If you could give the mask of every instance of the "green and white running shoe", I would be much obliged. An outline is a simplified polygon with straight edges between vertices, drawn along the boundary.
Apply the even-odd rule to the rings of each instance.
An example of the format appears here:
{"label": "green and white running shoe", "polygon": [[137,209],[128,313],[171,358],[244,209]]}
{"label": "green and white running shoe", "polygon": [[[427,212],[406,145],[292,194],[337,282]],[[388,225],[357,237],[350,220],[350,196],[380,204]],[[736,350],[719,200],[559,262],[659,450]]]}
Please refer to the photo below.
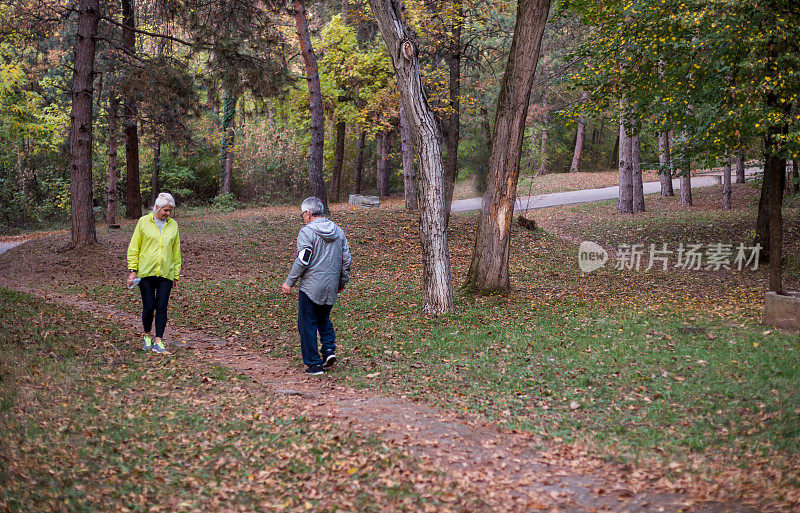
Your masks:
{"label": "green and white running shoe", "polygon": [[144,334],[143,337],[143,342],[142,346],[143,350],[148,351],[152,350],[152,338],[150,334]]}
{"label": "green and white running shoe", "polygon": [[152,346],[152,351],[161,354],[170,354],[168,350],[166,348],[162,340],[156,339],[155,343]]}

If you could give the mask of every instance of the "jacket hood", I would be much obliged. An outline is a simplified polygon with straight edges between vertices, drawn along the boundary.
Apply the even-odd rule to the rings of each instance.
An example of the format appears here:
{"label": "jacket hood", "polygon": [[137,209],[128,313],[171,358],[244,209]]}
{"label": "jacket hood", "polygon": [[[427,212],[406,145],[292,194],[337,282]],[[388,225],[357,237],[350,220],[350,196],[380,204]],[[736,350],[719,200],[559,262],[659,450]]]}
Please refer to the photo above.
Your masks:
{"label": "jacket hood", "polygon": [[327,242],[335,241],[339,236],[339,230],[336,224],[326,218],[318,218],[307,224],[307,227],[316,233]]}

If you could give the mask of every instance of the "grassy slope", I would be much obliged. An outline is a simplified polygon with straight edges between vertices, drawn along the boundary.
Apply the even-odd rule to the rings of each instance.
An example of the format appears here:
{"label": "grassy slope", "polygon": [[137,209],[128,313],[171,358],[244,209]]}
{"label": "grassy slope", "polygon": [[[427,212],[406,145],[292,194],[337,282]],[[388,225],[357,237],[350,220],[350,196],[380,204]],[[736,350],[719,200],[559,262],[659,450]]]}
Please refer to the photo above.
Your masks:
{"label": "grassy slope", "polygon": [[339,429],[335,424],[303,416],[280,398],[222,368],[209,369],[192,365],[190,353],[181,353],[167,359],[133,349],[126,341],[133,335],[74,311],[54,307],[24,295],[0,291],[0,434],[0,508],[4,511],[212,511],[284,510],[289,511],[416,511],[448,505],[453,511],[486,509],[480,500],[460,489],[456,498],[455,483],[382,443]]}
{"label": "grassy slope", "polygon": [[[420,315],[420,263],[415,216],[386,207],[364,211],[338,205],[332,217],[346,229],[355,257],[354,280],[334,310],[343,365],[327,378],[350,386],[377,388],[391,395],[403,395],[563,440],[580,440],[615,458],[661,458],[713,472],[728,466],[748,468],[745,478],[779,490],[792,489],[798,476],[796,457],[800,448],[797,336],[763,328],[758,324],[764,289],[764,271],[617,271],[610,267],[582,276],[576,264],[576,246],[551,234],[516,230],[512,250],[513,294],[487,297],[458,296],[456,314],[433,317]],[[298,220],[293,208],[225,214],[195,212],[180,219],[187,279],[177,288],[171,304],[171,322],[191,325],[298,362],[294,301],[279,296],[278,288],[293,257]],[[611,248],[627,242],[749,242],[747,228],[753,225],[753,194],[748,185],[736,187],[732,212],[716,211],[718,189],[695,190],[696,208],[675,209],[676,199],[649,198],[647,215],[617,217],[613,203],[578,206],[535,214],[544,227],[574,239],[593,239]],[[37,279],[58,290],[79,293],[133,312],[139,305],[118,285],[130,225],[120,232],[101,232],[104,247],[61,257],[67,267],[82,261],[83,280],[43,267]],[[462,281],[471,251],[475,215],[456,216],[449,231],[455,284]],[[789,270],[797,267],[797,207],[787,210]],[[28,251],[47,253],[47,244],[34,241]],[[782,477],[767,484],[766,477],[777,469]],[[774,500],[787,500],[782,490]]]}

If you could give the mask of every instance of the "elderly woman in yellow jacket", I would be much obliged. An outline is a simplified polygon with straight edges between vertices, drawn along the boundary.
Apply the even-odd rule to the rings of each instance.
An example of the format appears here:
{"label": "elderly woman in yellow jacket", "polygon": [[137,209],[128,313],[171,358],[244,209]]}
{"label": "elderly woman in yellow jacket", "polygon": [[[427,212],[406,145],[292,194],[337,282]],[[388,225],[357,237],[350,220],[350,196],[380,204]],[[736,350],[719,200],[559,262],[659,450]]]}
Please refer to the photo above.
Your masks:
{"label": "elderly woman in yellow jacket", "polygon": [[[163,335],[167,320],[167,307],[170,293],[173,286],[179,279],[181,268],[180,240],[177,223],[170,216],[175,206],[175,200],[171,194],[162,192],[158,196],[151,212],[139,219],[129,244],[127,253],[128,269],[128,286],[132,288],[138,276],[143,306],[142,321],[144,333],[143,338],[143,349],[161,353],[168,353],[163,342]],[[155,339],[150,335],[155,313]]]}

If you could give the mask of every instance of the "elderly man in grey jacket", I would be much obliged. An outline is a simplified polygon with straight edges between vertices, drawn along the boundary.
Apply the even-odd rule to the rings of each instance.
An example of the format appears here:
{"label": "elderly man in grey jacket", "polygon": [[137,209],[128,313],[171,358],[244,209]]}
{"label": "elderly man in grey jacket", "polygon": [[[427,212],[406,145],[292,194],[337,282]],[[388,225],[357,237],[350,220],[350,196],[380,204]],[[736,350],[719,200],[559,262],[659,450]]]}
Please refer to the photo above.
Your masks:
{"label": "elderly man in grey jacket", "polygon": [[[336,361],[335,331],[329,316],[339,292],[343,290],[350,278],[351,255],[346,237],[342,229],[337,225],[323,216],[324,206],[321,200],[315,197],[308,197],[301,203],[301,217],[306,225],[300,230],[297,240],[298,255],[294,262],[289,274],[281,288],[282,294],[289,294],[292,288],[299,280],[298,324],[303,362],[307,367],[306,374],[320,375]],[[317,332],[322,350],[322,354],[318,351]]]}

